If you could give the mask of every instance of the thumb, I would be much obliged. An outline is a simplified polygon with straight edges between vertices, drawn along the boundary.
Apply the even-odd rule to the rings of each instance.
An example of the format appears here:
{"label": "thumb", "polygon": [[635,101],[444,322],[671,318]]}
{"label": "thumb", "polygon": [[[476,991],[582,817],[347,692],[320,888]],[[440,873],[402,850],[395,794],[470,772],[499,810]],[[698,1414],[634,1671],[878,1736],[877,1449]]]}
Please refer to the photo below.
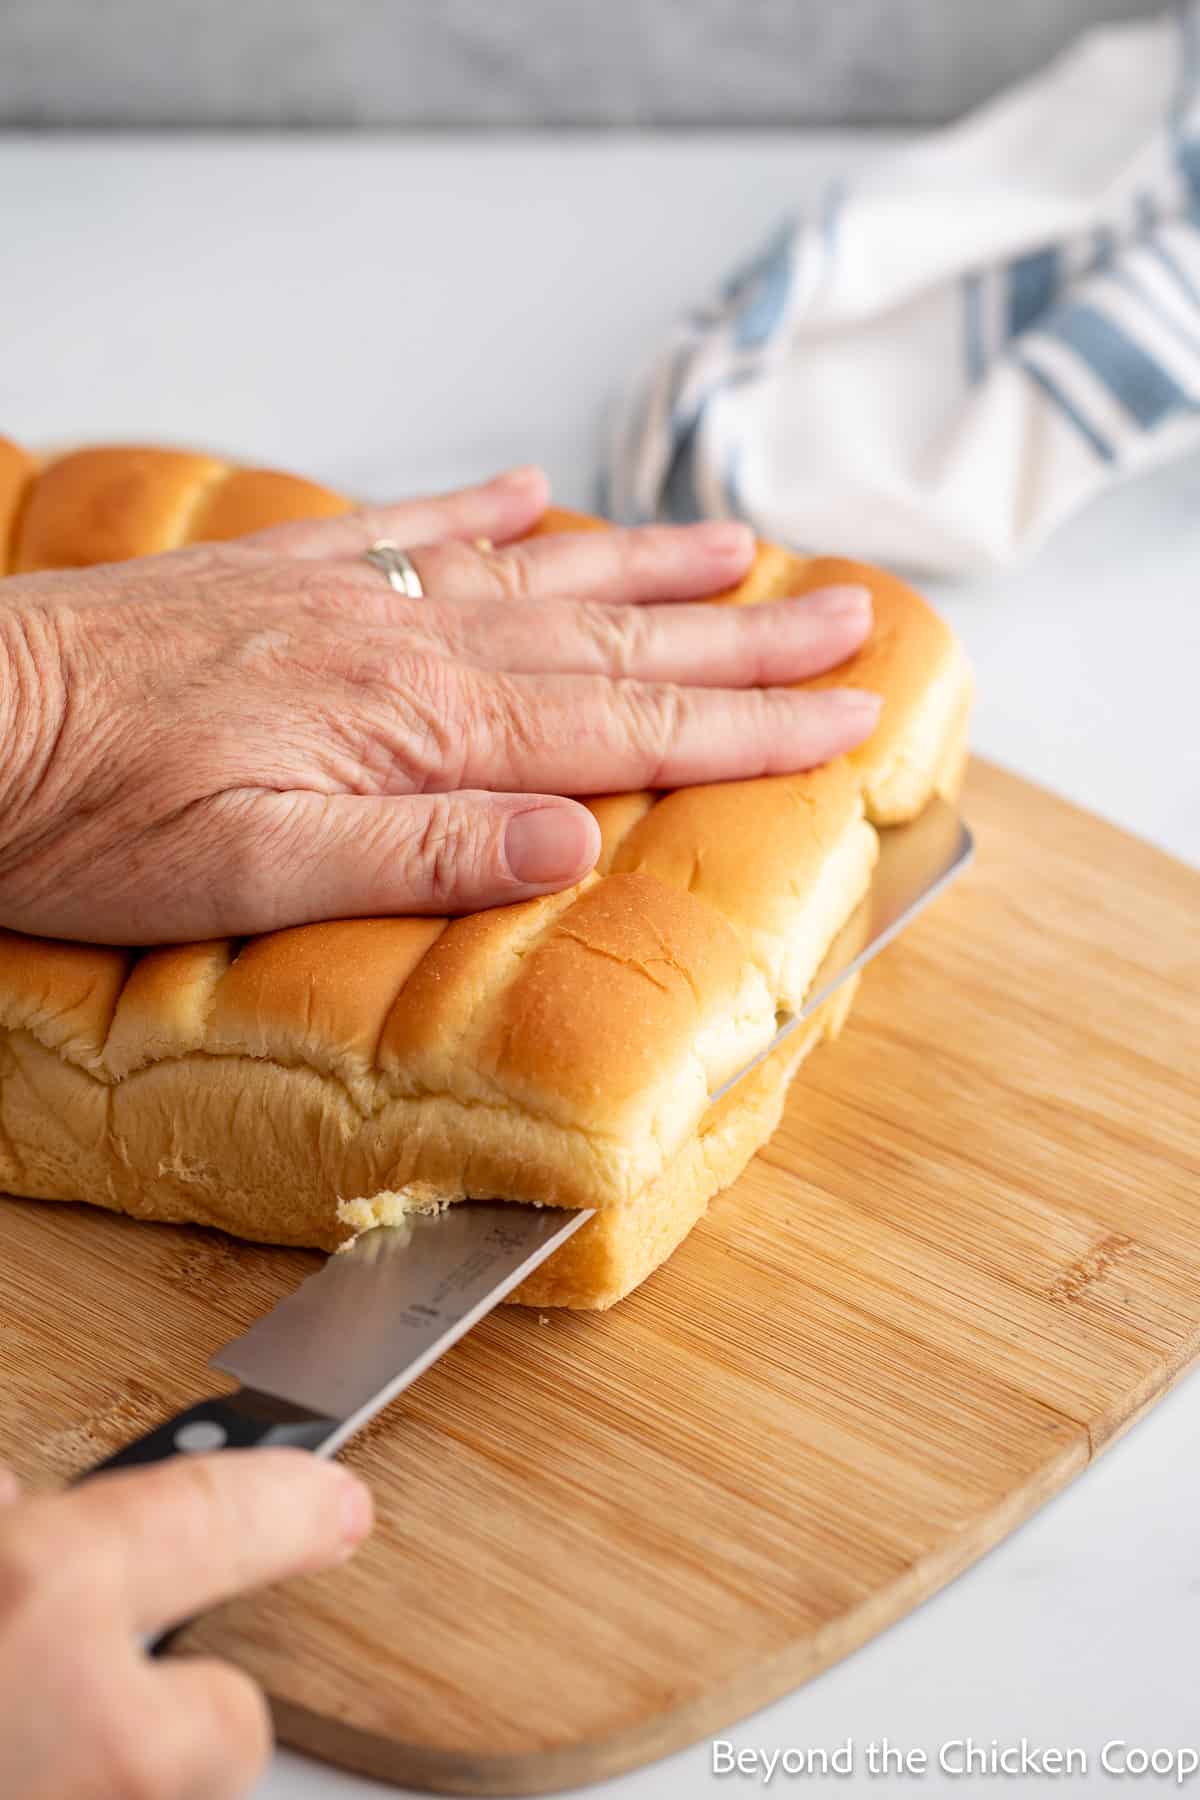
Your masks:
{"label": "thumb", "polygon": [[[242,934],[327,918],[409,913],[458,914],[511,903],[562,889],[583,878],[594,865],[601,850],[600,828],[586,806],[554,796],[465,790],[441,794],[371,797],[290,792],[258,795],[246,815],[247,833],[239,859],[245,876],[239,907],[246,916],[223,923],[222,931]],[[253,848],[265,846],[260,864]]]}

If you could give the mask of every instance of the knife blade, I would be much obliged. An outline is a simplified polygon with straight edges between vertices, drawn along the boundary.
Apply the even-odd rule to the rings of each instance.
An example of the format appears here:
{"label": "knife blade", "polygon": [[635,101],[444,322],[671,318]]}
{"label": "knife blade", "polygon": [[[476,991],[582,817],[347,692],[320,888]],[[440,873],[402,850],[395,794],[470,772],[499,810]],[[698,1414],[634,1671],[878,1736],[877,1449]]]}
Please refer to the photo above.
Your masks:
{"label": "knife blade", "polygon": [[[289,1443],[329,1457],[370,1418],[410,1384],[593,1215],[501,1201],[463,1201],[434,1214],[419,1215],[363,1233],[241,1335],[218,1351],[209,1365],[238,1378],[242,1386],[230,1394],[201,1402],[128,1445],[89,1472],[156,1461],[178,1453]],[[771,1043],[708,1096],[711,1106],[765,1060],[846,980],[882,950],[971,861],[972,833],[948,803],[936,798],[913,823],[884,830],[870,892],[832,944],[799,1011],[782,1017]]]}
{"label": "knife blade", "polygon": [[202,1401],[122,1448],[88,1473],[158,1461],[179,1453],[291,1444],[327,1457],[436,1360],[593,1215],[590,1210],[571,1211],[498,1201],[463,1201],[435,1214],[411,1215],[400,1223],[364,1232],[211,1359],[209,1366],[235,1376],[244,1384],[232,1393]]}
{"label": "knife blade", "polygon": [[436,1214],[411,1215],[396,1226],[368,1230],[213,1358],[211,1365],[277,1397],[339,1421],[338,1429],[321,1448],[330,1455],[363,1421],[414,1380],[592,1215],[498,1201],[465,1201]]}

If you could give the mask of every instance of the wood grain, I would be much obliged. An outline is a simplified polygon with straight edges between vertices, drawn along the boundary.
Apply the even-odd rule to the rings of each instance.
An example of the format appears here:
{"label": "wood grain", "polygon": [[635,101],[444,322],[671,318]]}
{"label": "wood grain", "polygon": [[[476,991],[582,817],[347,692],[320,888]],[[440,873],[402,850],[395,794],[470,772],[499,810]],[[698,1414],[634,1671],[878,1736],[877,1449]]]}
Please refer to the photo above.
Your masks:
{"label": "wood grain", "polygon": [[[371,1426],[347,1454],[374,1485],[381,1523],[352,1565],[228,1607],[191,1630],[185,1642],[234,1657],[265,1683],[284,1739],[369,1774],[456,1793],[529,1793],[596,1780],[722,1728],[847,1653],[960,1571],[1073,1476],[1191,1363],[1200,1348],[1200,1100],[1195,1071],[1200,1022],[1200,876],[1000,770],[975,766],[964,803],[980,838],[977,867],[869,973],[844,1038],[805,1066],[778,1134],[668,1265],[610,1315],[495,1314]],[[309,1269],[312,1258],[74,1208],[11,1202],[0,1208],[0,1454],[33,1481],[67,1476],[161,1415],[212,1388],[206,1357]]]}

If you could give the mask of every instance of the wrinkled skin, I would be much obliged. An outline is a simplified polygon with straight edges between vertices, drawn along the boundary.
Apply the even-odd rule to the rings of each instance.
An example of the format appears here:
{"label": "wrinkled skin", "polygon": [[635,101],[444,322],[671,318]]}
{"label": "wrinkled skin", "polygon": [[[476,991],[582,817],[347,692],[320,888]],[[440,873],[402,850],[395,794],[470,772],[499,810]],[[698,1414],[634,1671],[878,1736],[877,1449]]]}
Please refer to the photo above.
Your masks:
{"label": "wrinkled skin", "polygon": [[[844,691],[797,694],[783,686],[844,661],[869,631],[869,596],[852,587],[742,610],[696,604],[742,577],[753,555],[750,533],[736,524],[555,535],[514,543],[544,512],[548,489],[538,471],[522,471],[478,488],[119,564],[0,580],[0,925],[44,935],[137,944],[252,933],[321,918],[409,912],[465,912],[560,888],[582,877],[599,853],[595,820],[572,796],[754,776],[809,767],[861,742],[877,719],[877,699]],[[426,592],[420,600],[396,594],[361,552],[384,535],[408,546]]]}

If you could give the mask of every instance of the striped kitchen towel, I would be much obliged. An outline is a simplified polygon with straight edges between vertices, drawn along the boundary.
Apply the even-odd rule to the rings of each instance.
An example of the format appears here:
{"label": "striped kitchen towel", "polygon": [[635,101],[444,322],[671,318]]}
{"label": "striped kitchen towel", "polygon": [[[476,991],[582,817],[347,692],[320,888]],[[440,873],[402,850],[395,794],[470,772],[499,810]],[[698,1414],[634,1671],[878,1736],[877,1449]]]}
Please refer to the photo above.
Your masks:
{"label": "striped kitchen towel", "polygon": [[860,555],[935,573],[965,574],[1030,548],[1084,501],[1118,479],[1200,445],[1200,0],[1158,20],[1091,31],[1044,72],[947,129],[915,141],[788,223],[752,264],[733,275],[712,306],[684,317],[619,412],[606,464],[604,509],[625,522],[735,515],[749,519],[762,535],[806,548]]}

